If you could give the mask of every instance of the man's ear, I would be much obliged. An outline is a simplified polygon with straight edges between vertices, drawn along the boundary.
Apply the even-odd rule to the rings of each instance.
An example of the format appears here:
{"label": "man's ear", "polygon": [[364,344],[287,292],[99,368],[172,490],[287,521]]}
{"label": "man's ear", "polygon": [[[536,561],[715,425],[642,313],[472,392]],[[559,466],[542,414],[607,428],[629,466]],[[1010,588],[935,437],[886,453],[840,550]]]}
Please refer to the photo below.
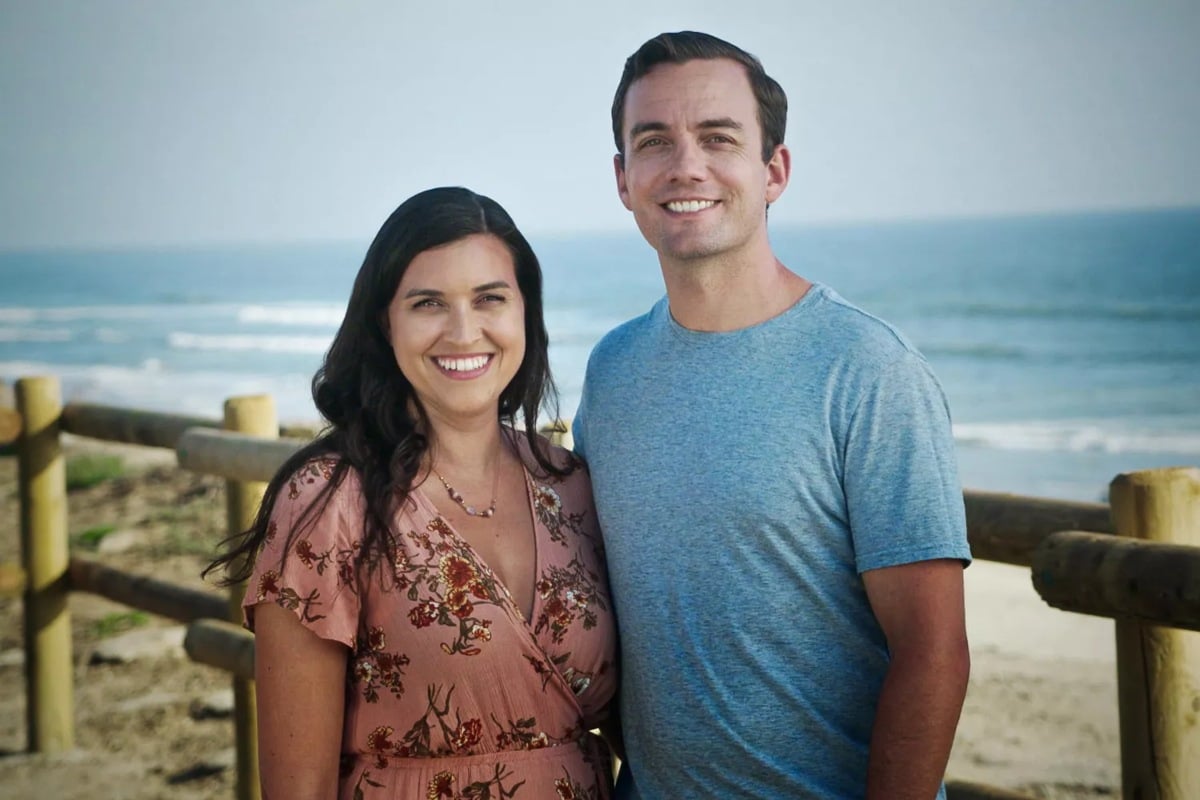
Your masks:
{"label": "man's ear", "polygon": [[626,183],[623,157],[621,153],[616,153],[613,158],[613,162],[618,193],[622,203],[627,210],[632,210],[629,199],[628,189]]}
{"label": "man's ear", "polygon": [[767,173],[766,190],[766,201],[769,205],[778,199],[786,188],[790,177],[791,163],[790,152],[786,146],[782,144],[776,146],[775,150],[771,158],[766,164]]}

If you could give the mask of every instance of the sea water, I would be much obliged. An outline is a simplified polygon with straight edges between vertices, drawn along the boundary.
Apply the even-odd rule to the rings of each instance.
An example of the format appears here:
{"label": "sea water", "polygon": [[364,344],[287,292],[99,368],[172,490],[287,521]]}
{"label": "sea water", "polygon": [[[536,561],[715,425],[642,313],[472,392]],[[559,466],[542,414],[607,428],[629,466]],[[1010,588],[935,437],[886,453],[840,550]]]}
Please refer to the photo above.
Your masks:
{"label": "sea water", "polygon": [[[831,226],[771,226],[772,247],[793,271],[830,285],[850,301],[896,325],[928,357],[950,400],[963,484],[971,488],[1083,500],[1103,500],[1108,482],[1119,472],[1175,464],[1200,465],[1200,209],[1149,212]],[[66,399],[218,417],[225,397],[264,391],[276,396],[281,420],[316,421],[308,385],[343,316],[351,285],[369,241],[354,242],[113,250],[55,250],[0,253],[0,381],[49,372],[60,377]],[[664,292],[655,256],[631,225],[627,233],[530,236],[545,273],[545,306],[561,416],[569,419],[578,403],[588,352],[608,329],[647,310]]]}

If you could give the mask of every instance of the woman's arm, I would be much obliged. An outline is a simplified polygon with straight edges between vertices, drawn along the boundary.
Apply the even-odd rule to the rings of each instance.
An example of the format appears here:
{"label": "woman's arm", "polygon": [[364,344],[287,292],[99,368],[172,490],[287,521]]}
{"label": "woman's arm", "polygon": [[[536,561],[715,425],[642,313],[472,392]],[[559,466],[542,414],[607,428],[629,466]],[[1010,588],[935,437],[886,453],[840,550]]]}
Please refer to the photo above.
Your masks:
{"label": "woman's arm", "polygon": [[294,613],[269,601],[255,606],[256,676],[260,778],[264,800],[331,800],[336,799],[344,713],[344,691],[348,652],[343,644],[321,638],[301,624]]}

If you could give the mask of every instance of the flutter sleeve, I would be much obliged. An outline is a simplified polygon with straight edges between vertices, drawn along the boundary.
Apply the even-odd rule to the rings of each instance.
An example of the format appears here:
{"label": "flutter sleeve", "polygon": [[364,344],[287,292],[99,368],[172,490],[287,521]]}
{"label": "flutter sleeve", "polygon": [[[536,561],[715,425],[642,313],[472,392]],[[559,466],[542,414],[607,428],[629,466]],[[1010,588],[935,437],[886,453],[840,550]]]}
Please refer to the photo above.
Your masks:
{"label": "flutter sleeve", "polygon": [[301,623],[322,638],[354,647],[361,607],[358,578],[358,567],[361,536],[361,516],[354,513],[350,500],[358,487],[353,475],[346,475],[339,486],[321,496],[332,478],[334,461],[315,460],[305,464],[284,483],[273,506],[264,545],[257,556],[242,604],[246,627],[254,630],[254,609],[259,603],[272,602],[293,612]]}

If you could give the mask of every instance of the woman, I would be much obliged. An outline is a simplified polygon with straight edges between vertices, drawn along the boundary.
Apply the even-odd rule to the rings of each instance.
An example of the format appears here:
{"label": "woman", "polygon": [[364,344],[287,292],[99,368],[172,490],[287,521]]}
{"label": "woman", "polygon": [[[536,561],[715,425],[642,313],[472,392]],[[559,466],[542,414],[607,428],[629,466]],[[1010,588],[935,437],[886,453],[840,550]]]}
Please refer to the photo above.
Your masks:
{"label": "woman", "polygon": [[395,210],[373,241],[354,284],[346,316],[313,383],[314,400],[329,427],[283,466],[268,486],[256,523],[210,566],[231,566],[230,580],[249,579],[244,605],[247,626],[255,631],[260,770],[265,798],[608,798],[611,760],[603,743],[587,732],[598,724],[615,688],[615,629],[588,478],[578,461],[535,434],[535,419],[545,397],[553,395],[542,310],[540,267],[527,242],[498,203],[459,187],[418,193]]}

